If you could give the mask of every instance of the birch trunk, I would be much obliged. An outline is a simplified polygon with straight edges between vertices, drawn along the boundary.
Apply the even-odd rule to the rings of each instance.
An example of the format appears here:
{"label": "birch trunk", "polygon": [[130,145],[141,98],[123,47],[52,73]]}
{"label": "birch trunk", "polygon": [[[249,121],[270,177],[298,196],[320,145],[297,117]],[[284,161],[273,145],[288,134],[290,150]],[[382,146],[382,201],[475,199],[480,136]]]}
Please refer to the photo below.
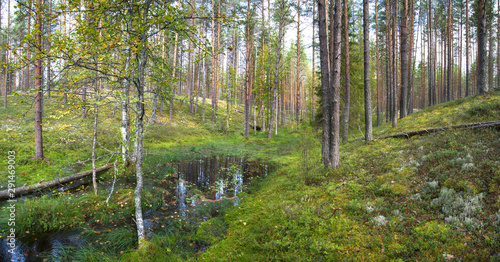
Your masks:
{"label": "birch trunk", "polygon": [[93,130],[92,151],[92,178],[94,193],[97,197],[98,194],[96,173],[96,152],[95,154],[97,140],[97,136],[98,116],[98,105],[96,102],[94,105],[94,121]]}

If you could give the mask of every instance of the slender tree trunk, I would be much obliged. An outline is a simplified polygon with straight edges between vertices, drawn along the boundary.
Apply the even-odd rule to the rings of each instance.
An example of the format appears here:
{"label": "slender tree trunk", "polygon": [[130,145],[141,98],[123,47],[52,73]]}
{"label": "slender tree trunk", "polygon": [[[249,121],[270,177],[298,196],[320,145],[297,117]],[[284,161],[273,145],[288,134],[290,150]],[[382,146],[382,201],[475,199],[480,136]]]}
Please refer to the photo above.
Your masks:
{"label": "slender tree trunk", "polygon": [[[429,70],[429,67],[424,65],[423,64],[423,60],[420,64],[421,72],[421,81],[420,79],[421,86],[421,98],[420,109],[424,109],[426,104],[425,97],[426,99],[425,91],[426,87],[425,86],[425,81],[426,69]],[[421,37],[421,46],[424,53],[422,57],[426,57],[425,50],[424,37]],[[427,56],[428,61],[429,61],[428,57],[428,53]]]}
{"label": "slender tree trunk", "polygon": [[86,118],[86,103],[87,93],[87,89],[86,87],[82,87],[82,105],[81,114],[81,118],[84,119]]}
{"label": "slender tree trunk", "polygon": [[42,39],[41,34],[43,31],[43,27],[42,12],[43,8],[41,0],[37,0],[36,4],[37,8],[36,18],[38,27],[37,32],[35,37],[37,45],[38,45],[37,58],[35,65],[35,88],[36,92],[35,103],[35,154],[34,159],[44,159],[43,150],[42,127],[42,104],[43,100],[42,77],[42,62],[41,58],[42,46]]}
{"label": "slender tree trunk", "polygon": [[459,63],[459,71],[457,75],[458,75],[458,92],[457,99],[463,98],[462,97],[462,65],[463,47],[462,40],[463,40],[462,36],[463,32],[463,4],[460,9],[460,24],[459,43],[460,41],[459,50],[459,54],[458,56],[459,60],[458,65]]}
{"label": "slender tree trunk", "polygon": [[[98,105],[96,102],[94,105],[94,122],[93,129],[92,150],[92,178],[94,193],[97,197],[98,193],[97,185],[96,170],[96,149],[97,137],[98,117]],[[98,95],[96,92],[96,96]]]}
{"label": "slender tree trunk", "polygon": [[[194,54],[193,43],[190,39],[188,45],[189,50],[187,69],[188,73],[187,80],[189,100],[189,104],[190,112],[194,114],[194,93],[193,95],[194,85],[195,80],[194,77],[195,73],[194,72]],[[194,22],[191,22],[191,25],[194,26]]]}
{"label": "slender tree trunk", "polygon": [[249,120],[250,102],[251,82],[250,76],[251,72],[251,64],[252,66],[251,56],[252,42],[251,31],[250,4],[252,3],[248,0],[247,3],[247,22],[245,27],[246,31],[246,61],[245,92],[244,97],[245,95],[245,112],[244,131],[244,135],[246,138],[249,134]]}
{"label": "slender tree trunk", "polygon": [[468,6],[469,8],[468,0],[466,0],[466,5],[465,3],[466,11],[465,10],[466,18],[466,86],[465,95],[467,98],[470,94],[469,79],[469,15]]}
{"label": "slender tree trunk", "polygon": [[[262,90],[261,107],[261,111],[260,111],[262,115],[261,120],[262,118],[262,131],[265,132],[266,132],[266,116],[265,118],[266,112],[264,104],[264,98],[266,95],[266,94],[265,90]],[[267,80],[266,82],[266,87],[267,85]]]}
{"label": "slender tree trunk", "polygon": [[448,88],[447,91],[448,91],[447,95],[448,101],[455,99],[455,95],[453,93],[453,88],[454,90],[453,83],[453,33],[452,10],[453,6],[452,5],[451,0],[448,0],[448,24],[447,28],[448,32],[448,72],[446,78],[447,76],[447,84],[446,84]]}
{"label": "slender tree trunk", "polygon": [[204,123],[205,119],[205,107],[207,92],[207,85],[206,65],[206,58],[203,58],[202,62],[202,66],[200,70],[201,70],[203,74],[202,79],[203,79],[201,83],[202,93],[202,120]]}
{"label": "slender tree trunk", "polygon": [[[313,11],[312,18],[313,16],[312,23],[312,84],[311,101],[312,99],[311,106],[311,118],[314,122],[315,116],[315,81],[316,77],[315,66],[315,19],[315,7],[314,0],[313,0],[312,9],[313,7]],[[281,104],[285,101],[281,100]]]}
{"label": "slender tree trunk", "polygon": [[407,24],[408,18],[408,0],[403,0],[402,8],[401,21],[401,30],[400,35],[401,41],[400,46],[401,50],[400,54],[401,64],[401,88],[400,109],[400,118],[403,118],[407,116],[407,112],[408,82],[408,32]]}
{"label": "slender tree trunk", "polygon": [[429,64],[428,69],[429,67],[428,75],[429,73],[428,80],[428,88],[429,86],[428,94],[428,98],[429,106],[431,106],[435,104],[435,88],[434,73],[433,42],[433,36],[432,31],[433,27],[432,24],[433,20],[432,15],[432,0],[428,0],[428,27],[429,49]]}
{"label": "slender tree trunk", "polygon": [[493,43],[493,29],[492,22],[491,22],[489,23],[488,24],[488,31],[487,29],[489,35],[488,44],[489,45],[488,50],[489,48],[488,57],[488,80],[487,85],[489,90],[489,87],[494,87],[493,74],[493,48],[494,50]]}
{"label": "slender tree trunk", "polygon": [[[226,57],[227,72],[226,73],[226,133],[230,132],[229,131],[229,123],[230,113],[229,115],[230,109],[229,111],[230,105],[231,86],[230,81],[230,68],[231,66],[229,54],[227,54]],[[234,42],[234,37],[233,39],[233,44]]]}
{"label": "slender tree trunk", "polygon": [[391,92],[392,98],[392,127],[396,127],[397,123],[398,116],[397,95],[398,94],[397,89],[397,60],[396,62],[397,54],[397,47],[396,34],[397,36],[396,27],[396,23],[397,5],[397,1],[393,0],[393,2],[391,5],[392,10],[391,11],[392,15],[391,24],[391,28],[392,32],[391,34],[392,40],[391,38],[392,44],[392,70],[393,70],[391,74],[392,80]]}
{"label": "slender tree trunk", "polygon": [[[63,34],[66,35],[67,33],[67,11],[64,7],[63,14]],[[63,88],[63,93],[64,91],[63,97],[63,101],[64,105],[67,105],[67,89],[65,88]],[[63,79],[64,79],[63,82],[66,83],[67,81],[67,76],[65,75]],[[63,4],[66,5],[66,0],[63,0]]]}
{"label": "slender tree trunk", "polygon": [[[147,62],[147,50],[146,46],[148,41],[148,29],[147,25],[143,23],[139,37],[140,46],[142,47],[137,58],[137,69],[135,75],[136,80],[134,82],[136,86],[137,95],[136,112],[136,133],[137,145],[136,149],[137,154],[136,169],[136,188],[134,193],[135,215],[135,220],[137,228],[138,244],[139,249],[144,248],[145,236],[141,203],[143,184],[143,136],[144,132],[143,128],[144,124],[143,122],[144,116],[144,96],[145,74],[145,70]],[[143,6],[143,17],[146,17],[149,12],[149,8],[153,0],[146,0]]]}
{"label": "slender tree trunk", "polygon": [[333,62],[331,70],[332,78],[333,95],[331,103],[332,112],[332,116],[331,145],[330,156],[333,169],[338,167],[339,162],[340,122],[340,87],[341,89],[340,81],[341,53],[341,42],[342,12],[342,0],[335,0],[335,11],[333,25],[334,31],[332,39],[334,43],[333,58]]}
{"label": "slender tree trunk", "polygon": [[[25,82],[25,89],[26,91],[30,90],[30,66],[31,62],[30,51],[30,44],[31,43],[27,42],[26,57],[27,61]],[[31,31],[31,0],[29,0],[28,3],[28,17],[27,15],[28,24],[27,35],[29,35]],[[38,0],[37,0],[37,4],[38,2]]]}
{"label": "slender tree trunk", "polygon": [[[217,52],[216,53],[216,90],[215,88],[216,93],[215,98],[215,112],[216,114],[218,109],[219,89],[220,81],[219,81],[221,65],[220,66],[221,60],[220,56],[221,54],[220,49],[221,27],[221,23],[218,19],[216,23],[217,27],[217,31],[216,38],[217,36],[216,48]],[[221,13],[221,0],[218,0],[218,17]],[[217,118],[217,116],[215,113],[215,118]]]}
{"label": "slender tree trunk", "polygon": [[486,63],[487,55],[487,38],[486,40],[487,34],[485,4],[485,0],[478,0],[478,11],[479,9],[478,18],[478,25],[477,32],[478,36],[477,69],[477,88],[480,94],[488,92],[487,73],[487,61]]}
{"label": "slender tree trunk", "polygon": [[372,124],[371,101],[370,74],[370,54],[369,31],[369,4],[368,0],[363,0],[363,20],[364,52],[364,78],[365,112],[365,141],[369,143],[372,139]]}
{"label": "slender tree trunk", "polygon": [[[137,71],[137,78],[138,82],[136,83],[137,95],[136,109],[137,114],[136,119],[136,134],[137,138],[136,149],[136,188],[134,193],[135,211],[135,220],[137,229],[139,248],[141,247],[145,239],[144,228],[142,213],[141,201],[143,185],[143,128],[144,124],[143,120],[144,116],[144,74],[147,56],[146,55],[146,48],[142,48],[140,52],[139,63]],[[144,33],[141,37],[141,42],[145,47],[146,39]]]}
{"label": "slender tree trunk", "polygon": [[[212,105],[213,109],[212,114],[212,123],[214,123],[217,117],[219,90],[219,80],[220,58],[220,44],[219,46],[220,38],[220,24],[217,20],[214,25],[214,50],[215,52],[212,59],[214,60],[213,62],[214,66],[213,71],[213,84],[214,86],[212,92]],[[218,8],[217,17],[220,13],[220,5],[221,7],[220,0],[217,3]],[[215,13],[215,8],[214,11]]]}
{"label": "slender tree trunk", "polygon": [[349,22],[348,5],[347,0],[344,0],[344,33],[345,49],[344,53],[345,57],[345,99],[343,116],[342,127],[342,142],[347,142],[348,140],[349,125],[350,97],[350,80],[351,82],[350,71],[349,38]]}
{"label": "slender tree trunk", "polygon": [[122,143],[121,150],[122,148],[122,158],[124,162],[124,166],[127,162],[129,143],[129,138],[128,127],[129,123],[128,118],[128,109],[129,93],[130,83],[128,77],[128,73],[130,70],[131,47],[127,45],[126,52],[125,71],[127,76],[123,78],[122,87],[123,96],[121,101],[122,117],[121,127]]}
{"label": "slender tree trunk", "polygon": [[[8,45],[9,47],[10,29],[10,0],[8,0],[7,3],[8,7],[7,18],[7,38],[6,42],[7,46],[5,49],[6,51],[5,58],[6,56],[5,63],[6,63],[5,70],[5,76],[4,95],[4,109],[7,109],[7,105],[8,85],[8,80],[7,82],[8,77],[7,77],[9,70],[9,50]],[[0,5],[0,10],[1,8],[1,3]],[[1,21],[1,17],[0,15],[0,19]]]}
{"label": "slender tree trunk", "polygon": [[[298,16],[297,23],[297,34],[296,53],[296,88],[296,112],[296,117],[297,129],[300,130],[300,77],[300,11],[300,0],[298,0],[297,5],[298,3],[297,11],[298,13],[297,18]],[[272,130],[272,126],[271,124],[271,128]],[[274,96],[273,99],[275,99]],[[277,50],[280,51],[282,50]]]}
{"label": "slender tree trunk", "polygon": [[500,0],[498,0],[497,3],[497,45],[497,89],[500,89]]}
{"label": "slender tree trunk", "polygon": [[323,124],[322,143],[322,161],[325,168],[330,168],[332,165],[330,157],[330,126],[331,121],[330,114],[331,116],[330,103],[331,96],[330,81],[330,63],[328,45],[328,38],[327,29],[328,25],[327,16],[327,5],[325,0],[317,0],[318,8],[318,18],[320,57],[321,67],[321,75],[322,97]]}
{"label": "slender tree trunk", "polygon": [[415,4],[415,0],[410,0],[409,5],[409,12],[410,12],[408,16],[409,20],[408,33],[409,31],[408,55],[408,77],[407,108],[407,113],[409,114],[413,113],[415,96],[414,93],[414,82],[415,78],[414,74],[415,70],[415,66],[416,48],[414,48],[414,32]]}
{"label": "slender tree trunk", "polygon": [[380,88],[380,84],[381,76],[380,71],[379,50],[379,38],[378,17],[378,2],[379,1],[375,0],[375,19],[376,37],[375,35],[376,43],[376,79],[377,101],[377,128],[380,124],[381,120],[381,115],[380,117],[381,111],[381,94],[383,89]]}
{"label": "slender tree trunk", "polygon": [[277,59],[275,64],[274,85],[272,91],[272,100],[270,108],[271,112],[270,113],[270,117],[268,133],[268,139],[272,139],[273,128],[274,114],[275,107],[277,98],[277,92],[279,77],[279,68],[281,56],[281,48],[282,40],[284,32],[285,14],[286,13],[285,8],[287,8],[286,4],[285,4],[284,0],[278,0],[278,3],[279,21],[278,44],[277,49]]}
{"label": "slender tree trunk", "polygon": [[[166,52],[166,40],[167,36],[166,36],[165,32],[161,32],[160,36],[161,40],[162,52],[162,58],[165,62],[167,57]],[[156,91],[155,94],[160,96],[160,114],[163,115],[163,97],[165,97],[161,94],[164,94],[164,90],[162,90],[162,88],[158,86]]]}
{"label": "slender tree trunk", "polygon": [[[392,79],[391,75],[392,69],[392,51],[391,30],[390,15],[386,15],[386,40],[385,38],[386,44],[386,57],[385,55],[386,61],[386,100],[386,122],[389,122],[392,118],[392,112],[393,114],[392,105]],[[386,14],[390,14],[390,0],[385,0],[385,10]]]}
{"label": "slender tree trunk", "polygon": [[[176,31],[175,36],[174,48],[173,61],[173,76],[171,77],[175,78],[176,76],[177,69],[176,66],[177,61],[178,45],[178,34]],[[173,118],[173,105],[175,94],[175,88],[171,93],[169,109],[169,120],[171,121]],[[204,122],[204,117],[203,120]]]}
{"label": "slender tree trunk", "polygon": [[[49,11],[48,28],[48,33],[49,37],[47,38],[48,44],[48,50],[46,51],[50,52],[51,46],[52,23],[52,0],[49,0],[48,13]],[[51,90],[51,64],[50,55],[47,60],[47,92],[48,98],[50,98]],[[10,9],[10,2],[9,4],[9,11]]]}

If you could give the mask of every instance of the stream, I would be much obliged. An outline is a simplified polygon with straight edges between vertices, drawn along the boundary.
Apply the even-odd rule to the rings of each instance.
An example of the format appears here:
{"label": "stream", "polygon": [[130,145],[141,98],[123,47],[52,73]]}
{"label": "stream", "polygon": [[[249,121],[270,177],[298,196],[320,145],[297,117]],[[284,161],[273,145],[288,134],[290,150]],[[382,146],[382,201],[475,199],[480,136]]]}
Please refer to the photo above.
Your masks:
{"label": "stream", "polygon": [[[238,205],[240,200],[239,194],[250,190],[253,184],[268,175],[272,170],[272,166],[264,161],[249,160],[244,157],[216,156],[174,163],[169,166],[164,164],[161,168],[168,168],[176,171],[169,176],[170,184],[167,188],[173,192],[164,201],[169,203],[167,210],[144,210],[144,225],[148,237],[155,233],[156,228],[162,226],[155,217],[162,216],[176,217],[190,221],[196,222],[209,220],[210,218],[218,216],[217,204],[227,200],[234,206]],[[47,261],[44,257],[57,257],[62,247],[68,246],[79,247],[85,243],[77,229],[60,232],[53,232],[30,241],[22,242],[16,239],[16,246],[12,255],[6,238],[0,238],[0,261]],[[92,190],[91,185],[87,183],[85,191]],[[67,188],[63,186],[56,191],[66,191]],[[206,247],[198,247],[198,251],[203,251]],[[102,181],[103,183],[108,185],[109,181]],[[79,185],[86,184],[82,181]]]}

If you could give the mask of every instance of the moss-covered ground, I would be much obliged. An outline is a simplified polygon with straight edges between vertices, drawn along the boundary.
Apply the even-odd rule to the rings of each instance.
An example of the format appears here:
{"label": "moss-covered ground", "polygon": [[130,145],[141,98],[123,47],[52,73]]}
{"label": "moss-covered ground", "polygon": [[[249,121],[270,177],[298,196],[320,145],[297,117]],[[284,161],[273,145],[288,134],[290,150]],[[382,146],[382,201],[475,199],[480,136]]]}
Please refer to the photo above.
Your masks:
{"label": "moss-covered ground", "polygon": [[[88,192],[30,199],[21,204],[17,215],[23,221],[19,226],[26,238],[65,229],[76,229],[84,236],[85,242],[80,248],[67,248],[59,256],[79,261],[173,261],[180,260],[235,261],[440,261],[455,260],[500,261],[500,134],[498,129],[452,130],[404,139],[377,139],[387,135],[427,128],[500,119],[500,92],[462,99],[427,108],[399,121],[395,129],[388,123],[374,129],[374,141],[367,143],[359,139],[341,145],[340,166],[334,170],[324,170],[320,161],[320,134],[304,124],[300,131],[285,127],[269,142],[266,134],[242,138],[242,115],[234,110],[229,131],[225,126],[225,115],[221,113],[215,125],[210,124],[208,109],[206,122],[201,121],[201,109],[195,114],[188,113],[186,104],[177,104],[173,122],[162,115],[148,126],[145,141],[147,155],[145,161],[146,180],[152,184],[144,190],[144,210],[161,211],[168,204],[158,200],[171,193],[155,184],[168,183],[169,171],[157,172],[158,164],[212,154],[243,155],[275,162],[275,172],[253,188],[252,193],[244,196],[238,207],[222,202],[217,204],[218,215],[207,221],[193,223],[175,217],[157,217],[160,225],[142,250],[136,249],[134,224],[132,218],[134,177],[132,169],[119,170],[121,182],[108,205],[104,204],[107,194],[105,190],[97,197]],[[3,151],[16,149],[18,178],[17,184],[34,183],[89,168],[90,149],[91,113],[85,121],[80,118],[78,104],[65,108],[56,101],[46,103],[46,161],[32,161],[34,136],[32,130],[31,104],[28,100],[17,97],[16,106],[10,105],[9,111],[0,111],[1,130],[0,147]],[[101,165],[112,158],[108,150],[117,150],[119,143],[119,111],[114,114],[111,103],[105,107],[99,133],[102,147],[98,150]],[[5,186],[5,163],[1,162],[0,183]],[[112,172],[102,175],[103,185],[112,179]],[[3,209],[1,214],[4,219],[7,212]]]}

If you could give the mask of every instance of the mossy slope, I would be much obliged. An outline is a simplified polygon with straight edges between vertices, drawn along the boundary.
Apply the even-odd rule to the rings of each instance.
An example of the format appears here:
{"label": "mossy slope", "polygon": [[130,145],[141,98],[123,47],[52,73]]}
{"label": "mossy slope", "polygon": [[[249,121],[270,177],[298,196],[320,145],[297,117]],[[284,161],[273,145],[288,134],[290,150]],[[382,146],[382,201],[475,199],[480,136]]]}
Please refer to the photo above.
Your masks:
{"label": "mossy slope", "polygon": [[[299,149],[287,159],[287,163],[268,179],[257,193],[246,197],[239,207],[229,212],[224,218],[228,225],[227,234],[222,240],[214,241],[209,249],[200,256],[200,260],[219,261],[377,261],[398,260],[402,261],[489,260],[500,260],[500,170],[500,134],[498,129],[453,130],[405,139],[381,139],[368,143],[358,140],[341,145],[341,163],[336,170],[324,171],[320,162],[320,147],[318,139],[311,139],[315,134],[305,132]],[[493,93],[485,96],[478,96],[431,107],[399,121],[398,127],[393,129],[388,124],[375,129],[375,137],[418,129],[481,121],[499,120],[500,94]]]}

